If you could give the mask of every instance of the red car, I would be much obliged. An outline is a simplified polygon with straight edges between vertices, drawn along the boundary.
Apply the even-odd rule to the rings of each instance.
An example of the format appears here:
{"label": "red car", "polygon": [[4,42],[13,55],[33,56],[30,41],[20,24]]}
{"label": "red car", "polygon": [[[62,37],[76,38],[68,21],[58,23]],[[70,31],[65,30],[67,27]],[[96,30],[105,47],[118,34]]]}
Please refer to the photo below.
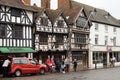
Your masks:
{"label": "red car", "polygon": [[14,75],[18,77],[22,75],[23,74],[37,74],[35,73],[46,74],[44,73],[48,71],[48,70],[47,66],[43,64],[37,64],[34,60],[26,58],[27,57],[21,57],[17,58],[12,58],[11,61],[11,69],[9,73],[10,75]]}

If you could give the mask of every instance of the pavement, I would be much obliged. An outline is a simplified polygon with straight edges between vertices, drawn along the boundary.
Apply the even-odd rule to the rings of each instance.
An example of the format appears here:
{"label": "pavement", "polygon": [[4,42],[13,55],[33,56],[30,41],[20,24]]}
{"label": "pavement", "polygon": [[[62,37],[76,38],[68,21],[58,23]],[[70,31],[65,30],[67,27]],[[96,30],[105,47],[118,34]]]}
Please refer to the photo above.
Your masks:
{"label": "pavement", "polygon": [[116,67],[114,68],[107,68],[101,69],[89,70],[81,71],[73,72],[73,71],[66,73],[46,73],[45,75],[41,75],[37,74],[38,75],[31,75],[33,76],[29,75],[25,75],[21,77],[16,77],[4,78],[0,78],[0,80],[120,80],[120,75],[119,77],[120,71],[120,67]]}

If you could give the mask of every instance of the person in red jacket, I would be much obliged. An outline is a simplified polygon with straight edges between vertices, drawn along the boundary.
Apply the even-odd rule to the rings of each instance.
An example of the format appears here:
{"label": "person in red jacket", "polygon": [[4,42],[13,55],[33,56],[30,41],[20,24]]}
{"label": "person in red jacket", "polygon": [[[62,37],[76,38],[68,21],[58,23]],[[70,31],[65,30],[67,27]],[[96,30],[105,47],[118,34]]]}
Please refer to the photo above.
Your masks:
{"label": "person in red jacket", "polygon": [[51,60],[49,55],[45,62],[48,68],[48,71],[50,71]]}

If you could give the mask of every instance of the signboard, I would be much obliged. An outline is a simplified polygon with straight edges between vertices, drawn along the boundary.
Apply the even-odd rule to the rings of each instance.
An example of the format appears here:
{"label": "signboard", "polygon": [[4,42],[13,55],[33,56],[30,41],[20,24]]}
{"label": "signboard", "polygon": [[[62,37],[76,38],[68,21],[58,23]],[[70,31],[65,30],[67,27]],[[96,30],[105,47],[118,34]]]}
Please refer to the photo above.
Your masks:
{"label": "signboard", "polygon": [[112,51],[112,46],[107,46],[106,49],[109,53],[110,52]]}

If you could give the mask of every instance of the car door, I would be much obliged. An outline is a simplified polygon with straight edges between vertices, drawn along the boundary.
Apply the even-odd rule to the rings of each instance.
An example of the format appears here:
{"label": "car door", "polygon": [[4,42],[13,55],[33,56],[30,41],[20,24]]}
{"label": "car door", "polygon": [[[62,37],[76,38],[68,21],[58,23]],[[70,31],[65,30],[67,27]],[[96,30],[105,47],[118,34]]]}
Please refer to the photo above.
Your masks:
{"label": "car door", "polygon": [[21,59],[20,61],[21,65],[20,65],[23,73],[29,73],[30,69],[28,65],[28,61],[25,57],[25,59]]}
{"label": "car door", "polygon": [[32,73],[38,73],[39,69],[39,67],[34,60],[30,60],[29,62],[31,62],[29,64],[31,74]]}

